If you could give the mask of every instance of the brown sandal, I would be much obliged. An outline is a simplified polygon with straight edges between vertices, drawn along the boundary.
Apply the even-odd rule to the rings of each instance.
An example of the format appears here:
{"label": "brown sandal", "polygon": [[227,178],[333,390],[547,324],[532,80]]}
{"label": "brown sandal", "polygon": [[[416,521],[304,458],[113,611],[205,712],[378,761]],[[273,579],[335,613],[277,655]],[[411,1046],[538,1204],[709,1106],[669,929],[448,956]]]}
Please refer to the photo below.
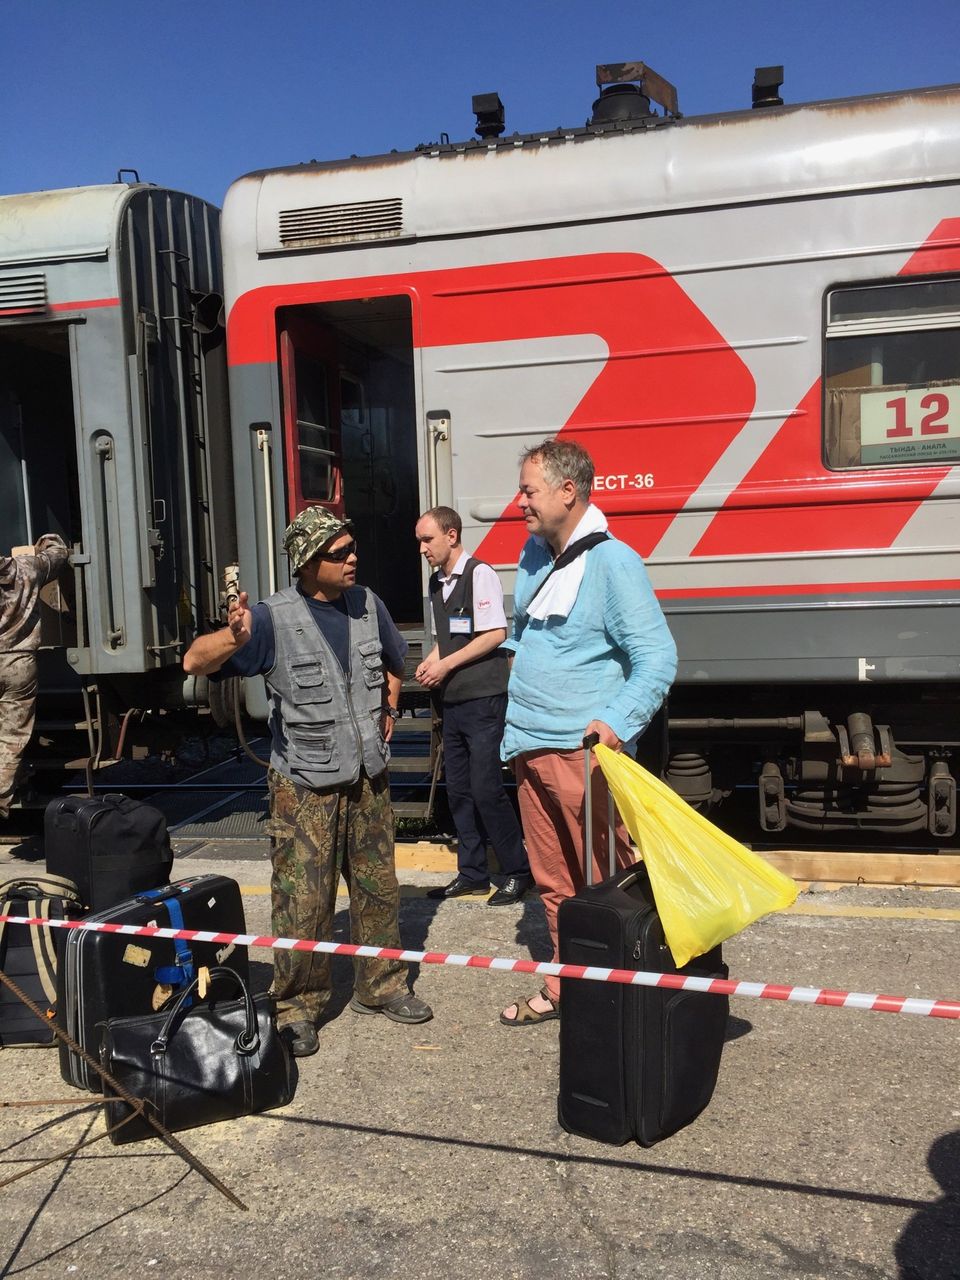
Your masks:
{"label": "brown sandal", "polygon": [[550,1020],[559,1018],[558,1004],[547,993],[545,986],[537,994],[550,1005],[549,1011],[539,1011],[533,1008],[530,1003],[530,998],[518,998],[511,1003],[517,1007],[517,1015],[513,1018],[507,1018],[502,1011],[499,1018],[501,1024],[510,1027],[535,1025]]}

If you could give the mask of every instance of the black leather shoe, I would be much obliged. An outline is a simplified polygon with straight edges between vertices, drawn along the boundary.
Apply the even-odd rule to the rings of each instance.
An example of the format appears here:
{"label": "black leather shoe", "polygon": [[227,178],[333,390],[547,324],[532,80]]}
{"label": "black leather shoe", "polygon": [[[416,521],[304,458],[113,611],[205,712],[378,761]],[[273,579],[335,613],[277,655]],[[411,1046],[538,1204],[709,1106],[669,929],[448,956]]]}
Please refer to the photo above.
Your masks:
{"label": "black leather shoe", "polygon": [[310,1056],[316,1053],[319,1048],[319,1040],[316,1028],[312,1022],[304,1020],[291,1023],[286,1025],[280,1029],[280,1034],[292,1056],[298,1058]]}
{"label": "black leather shoe", "polygon": [[531,876],[509,876],[504,883],[488,900],[488,905],[509,905],[519,902],[533,883]]}
{"label": "black leather shoe", "polygon": [[477,882],[471,881],[458,874],[452,881],[445,886],[432,889],[427,892],[426,897],[436,900],[441,900],[470,895],[486,895],[490,889],[490,882]]}

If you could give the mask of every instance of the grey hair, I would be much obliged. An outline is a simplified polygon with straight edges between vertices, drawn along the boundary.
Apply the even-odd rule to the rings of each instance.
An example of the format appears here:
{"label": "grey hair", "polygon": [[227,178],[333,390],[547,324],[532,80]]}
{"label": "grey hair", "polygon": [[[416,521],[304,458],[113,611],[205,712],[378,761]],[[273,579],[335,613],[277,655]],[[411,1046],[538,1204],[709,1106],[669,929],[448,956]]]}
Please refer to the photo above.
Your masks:
{"label": "grey hair", "polygon": [[574,441],[551,438],[525,450],[520,457],[521,466],[527,461],[539,461],[542,466],[544,477],[552,488],[557,488],[568,478],[574,485],[580,501],[589,502],[592,494],[595,469],[592,458],[583,446]]}

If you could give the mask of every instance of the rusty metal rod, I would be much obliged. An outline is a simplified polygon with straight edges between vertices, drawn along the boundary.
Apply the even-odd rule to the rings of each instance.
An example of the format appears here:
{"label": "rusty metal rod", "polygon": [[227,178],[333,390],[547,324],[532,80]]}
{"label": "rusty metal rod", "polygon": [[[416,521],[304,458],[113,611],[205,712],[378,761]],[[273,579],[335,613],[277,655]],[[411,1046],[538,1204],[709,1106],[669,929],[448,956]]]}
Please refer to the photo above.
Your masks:
{"label": "rusty metal rod", "polygon": [[70,1098],[58,1099],[26,1100],[6,1100],[0,1101],[0,1110],[10,1108],[22,1107],[67,1106],[106,1105],[107,1098],[94,1099],[81,1103],[78,1098],[75,1096]]}
{"label": "rusty metal rod", "polygon": [[59,1161],[68,1159],[84,1148],[100,1140],[125,1125],[137,1115],[137,1110],[132,1112],[116,1125],[109,1128],[103,1133],[82,1140],[70,1148],[34,1163],[28,1167],[0,1181],[0,1190],[16,1181]]}
{"label": "rusty metal rod", "polygon": [[[50,1021],[40,1008],[0,969],[0,984],[6,987],[41,1021],[52,1029],[57,1038],[92,1067],[117,1096],[132,1108],[133,1114],[125,1119],[121,1124],[129,1121],[138,1113],[164,1142],[192,1168],[240,1209],[247,1212],[248,1207],[210,1170],[181,1143],[147,1108],[143,1100],[135,1097],[63,1029]],[[122,1126],[116,1125],[108,1133]]]}

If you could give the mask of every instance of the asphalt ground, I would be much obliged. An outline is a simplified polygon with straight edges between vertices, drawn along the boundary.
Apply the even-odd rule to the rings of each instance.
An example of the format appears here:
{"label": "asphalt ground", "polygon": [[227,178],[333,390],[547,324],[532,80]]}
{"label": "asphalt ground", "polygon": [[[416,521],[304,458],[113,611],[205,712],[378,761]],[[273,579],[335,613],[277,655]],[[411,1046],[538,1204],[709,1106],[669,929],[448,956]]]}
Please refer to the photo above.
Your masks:
{"label": "asphalt ground", "polygon": [[[556,1120],[557,1023],[507,1030],[496,1015],[514,996],[533,992],[537,979],[486,971],[424,966],[415,989],[434,1006],[435,1020],[413,1028],[349,1012],[351,961],[334,959],[335,999],[315,1057],[300,1062],[296,1098],[283,1110],[188,1132],[182,1138],[250,1207],[241,1213],[156,1140],[116,1149],[105,1140],[0,1189],[0,1276],[137,1276],[254,1278],[346,1277],[655,1277],[728,1280],[895,1277],[934,1280],[960,1277],[960,1024],[953,1021],[734,999],[718,1087],[711,1105],[691,1127],[651,1149],[605,1146],[566,1134]],[[812,888],[790,912],[764,920],[724,946],[732,978],[921,996],[960,997],[960,892],[854,887],[828,892]],[[103,1130],[100,1109],[60,1080],[55,1050],[7,1049],[0,1057],[0,1180]],[[530,894],[518,907],[490,908],[481,898],[435,904],[423,892],[448,878],[441,854],[435,870],[417,870],[401,845],[402,936],[409,948],[549,958],[540,900]],[[175,874],[231,874],[244,886],[248,928],[269,933],[268,871],[262,845],[183,845]],[[252,954],[255,984],[270,982],[269,952]],[[346,898],[337,917],[337,937],[346,938]],[[8,1106],[42,1099],[69,1099],[66,1105]],[[0,878],[20,866],[8,858]]]}

